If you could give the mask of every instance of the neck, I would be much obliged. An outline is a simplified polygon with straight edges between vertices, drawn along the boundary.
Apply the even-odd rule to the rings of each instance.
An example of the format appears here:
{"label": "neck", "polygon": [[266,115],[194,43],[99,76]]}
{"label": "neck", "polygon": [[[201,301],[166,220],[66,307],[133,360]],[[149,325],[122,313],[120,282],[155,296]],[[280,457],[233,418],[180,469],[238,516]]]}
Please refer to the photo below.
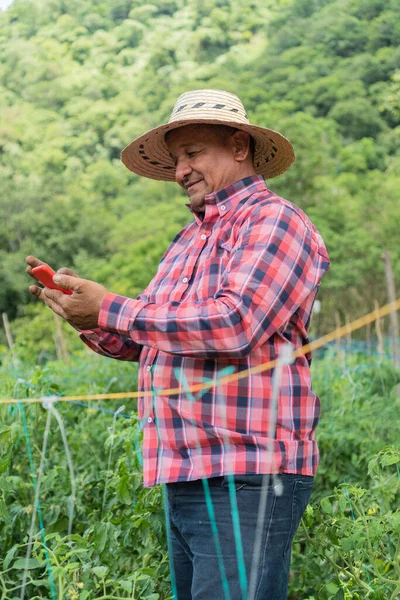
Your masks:
{"label": "neck", "polygon": [[238,179],[243,179],[247,177],[254,176],[258,175],[257,174],[254,167],[252,163],[251,164],[247,164],[242,167],[239,171],[239,175]]}

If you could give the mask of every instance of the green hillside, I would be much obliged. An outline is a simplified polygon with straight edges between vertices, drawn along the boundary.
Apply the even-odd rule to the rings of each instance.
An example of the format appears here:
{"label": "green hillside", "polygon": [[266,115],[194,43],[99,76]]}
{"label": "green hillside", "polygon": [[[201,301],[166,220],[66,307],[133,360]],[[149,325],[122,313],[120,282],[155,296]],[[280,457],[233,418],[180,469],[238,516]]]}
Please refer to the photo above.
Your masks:
{"label": "green hillside", "polygon": [[71,265],[80,275],[103,282],[110,290],[132,296],[140,292],[155,271],[158,262],[172,237],[191,217],[178,186],[137,178],[119,162],[119,152],[132,138],[167,120],[178,94],[191,88],[212,87],[232,91],[241,97],[253,122],[282,131],[294,144],[298,160],[286,174],[270,182],[270,188],[304,208],[326,239],[333,264],[320,293],[322,304],[321,331],[334,327],[334,311],[352,318],[387,301],[382,252],[390,249],[397,276],[400,272],[400,5],[398,0],[270,0],[157,0],[150,5],[134,0],[35,0],[17,0],[0,17],[0,309],[12,318],[28,316],[30,323],[37,310],[27,292],[28,279],[24,272],[24,256],[34,253],[56,267]]}

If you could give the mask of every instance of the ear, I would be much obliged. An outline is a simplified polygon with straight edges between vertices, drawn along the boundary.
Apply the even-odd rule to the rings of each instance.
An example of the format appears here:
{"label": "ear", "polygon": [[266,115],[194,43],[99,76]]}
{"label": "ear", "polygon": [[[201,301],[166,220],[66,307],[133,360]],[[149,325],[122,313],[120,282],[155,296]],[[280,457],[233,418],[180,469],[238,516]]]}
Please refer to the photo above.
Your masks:
{"label": "ear", "polygon": [[239,162],[243,162],[249,157],[250,151],[250,136],[246,131],[237,130],[233,135],[231,139],[232,141],[235,160]]}

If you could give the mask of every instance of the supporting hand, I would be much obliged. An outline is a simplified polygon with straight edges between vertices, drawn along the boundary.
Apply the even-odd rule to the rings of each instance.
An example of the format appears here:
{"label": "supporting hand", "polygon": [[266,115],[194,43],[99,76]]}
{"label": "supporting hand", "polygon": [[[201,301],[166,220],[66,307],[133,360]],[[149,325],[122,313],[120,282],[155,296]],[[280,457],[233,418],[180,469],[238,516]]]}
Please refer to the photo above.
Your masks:
{"label": "supporting hand", "polygon": [[[92,329],[98,327],[98,317],[100,308],[103,300],[108,292],[103,286],[95,282],[80,278],[68,268],[62,268],[56,274],[53,279],[58,286],[74,291],[71,296],[67,295],[60,291],[47,288],[41,288],[38,286],[30,286],[29,290],[31,294],[43,300],[48,307],[55,313],[80,329]],[[33,277],[32,272],[32,268],[46,263],[34,257],[30,256],[26,260],[28,265],[27,269],[27,273]]]}

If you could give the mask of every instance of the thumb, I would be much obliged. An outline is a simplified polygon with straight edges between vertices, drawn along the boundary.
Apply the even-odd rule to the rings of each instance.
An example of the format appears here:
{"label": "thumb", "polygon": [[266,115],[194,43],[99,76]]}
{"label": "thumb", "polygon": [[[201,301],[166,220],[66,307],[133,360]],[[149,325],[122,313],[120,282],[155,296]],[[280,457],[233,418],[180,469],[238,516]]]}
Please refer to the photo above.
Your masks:
{"label": "thumb", "polygon": [[65,275],[67,275],[75,277],[79,277],[79,275],[77,274],[72,270],[66,267],[62,267],[57,270],[57,273]]}
{"label": "thumb", "polygon": [[53,278],[53,282],[59,286],[65,289],[74,291],[78,291],[81,285],[82,279],[78,277],[69,275],[61,274],[57,272]]}

